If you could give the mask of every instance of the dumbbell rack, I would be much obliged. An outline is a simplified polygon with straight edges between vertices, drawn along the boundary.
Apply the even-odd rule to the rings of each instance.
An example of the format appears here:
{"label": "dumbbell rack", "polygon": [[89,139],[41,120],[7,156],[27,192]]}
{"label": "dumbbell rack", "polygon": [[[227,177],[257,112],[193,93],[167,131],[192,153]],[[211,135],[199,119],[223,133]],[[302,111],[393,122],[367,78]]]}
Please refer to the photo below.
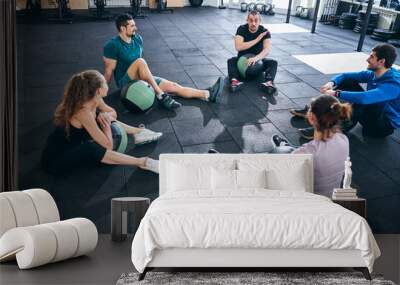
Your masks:
{"label": "dumbbell rack", "polygon": [[332,24],[332,16],[335,15],[336,15],[336,11],[338,6],[339,0],[327,0],[325,3],[322,13],[322,14],[320,18],[320,22],[323,23]]}
{"label": "dumbbell rack", "polygon": [[146,16],[143,11],[141,7],[142,0],[130,0],[130,5],[131,9],[129,12],[132,16],[132,17],[136,19],[139,18],[145,18]]}
{"label": "dumbbell rack", "polygon": [[107,5],[107,0],[93,0],[94,4],[96,7],[95,13],[93,13],[92,17],[97,20],[110,20],[111,18],[111,13],[105,9]]}
{"label": "dumbbell rack", "polygon": [[166,0],[165,1],[161,0],[156,0],[157,4],[157,8],[155,9],[150,9],[150,12],[154,12],[159,13],[168,12],[172,13],[174,12],[173,9],[169,8],[167,8],[167,4],[168,5]]}
{"label": "dumbbell rack", "polygon": [[73,19],[73,15],[68,7],[69,3],[69,0],[57,0],[57,12],[56,17],[50,18],[47,19],[50,21],[52,21],[62,23],[72,23]]}
{"label": "dumbbell rack", "polygon": [[269,15],[273,16],[275,13],[273,10],[274,6],[273,4],[267,3],[265,4],[261,2],[251,2],[249,3],[243,2],[240,3],[240,8],[241,12],[253,11],[254,10],[258,11],[261,14]]}

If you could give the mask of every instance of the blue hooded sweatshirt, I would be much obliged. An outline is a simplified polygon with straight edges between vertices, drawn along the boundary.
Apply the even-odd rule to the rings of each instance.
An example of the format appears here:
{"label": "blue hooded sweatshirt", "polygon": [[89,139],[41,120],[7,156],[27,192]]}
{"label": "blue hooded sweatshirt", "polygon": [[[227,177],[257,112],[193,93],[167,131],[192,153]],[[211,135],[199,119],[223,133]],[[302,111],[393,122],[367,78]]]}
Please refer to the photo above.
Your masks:
{"label": "blue hooded sweatshirt", "polygon": [[400,72],[393,68],[391,68],[380,77],[377,78],[374,72],[369,70],[365,71],[344,73],[333,78],[332,79],[336,86],[338,85],[347,79],[351,79],[361,83],[367,83],[367,91],[362,92],[342,91],[340,93],[340,98],[351,103],[360,104],[364,105],[385,102],[384,114],[389,120],[394,128],[400,128]]}

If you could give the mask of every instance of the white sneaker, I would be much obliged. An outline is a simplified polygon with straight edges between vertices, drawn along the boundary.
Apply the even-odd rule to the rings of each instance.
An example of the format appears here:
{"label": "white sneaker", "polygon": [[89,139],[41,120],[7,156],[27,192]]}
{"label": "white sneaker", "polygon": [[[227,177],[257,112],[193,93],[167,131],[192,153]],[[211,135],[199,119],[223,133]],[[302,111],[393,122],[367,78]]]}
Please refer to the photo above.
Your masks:
{"label": "white sneaker", "polygon": [[135,145],[140,145],[156,141],[163,135],[161,132],[155,132],[144,128],[139,132],[135,134],[134,133]]}
{"label": "white sneaker", "polygon": [[273,147],[272,153],[279,153],[284,154],[293,152],[295,149],[288,141],[280,136],[275,134],[271,138],[271,143]]}
{"label": "white sneaker", "polygon": [[145,166],[141,168],[151,171],[158,174],[159,172],[159,162],[160,161],[156,160],[149,158],[147,158],[145,162]]}

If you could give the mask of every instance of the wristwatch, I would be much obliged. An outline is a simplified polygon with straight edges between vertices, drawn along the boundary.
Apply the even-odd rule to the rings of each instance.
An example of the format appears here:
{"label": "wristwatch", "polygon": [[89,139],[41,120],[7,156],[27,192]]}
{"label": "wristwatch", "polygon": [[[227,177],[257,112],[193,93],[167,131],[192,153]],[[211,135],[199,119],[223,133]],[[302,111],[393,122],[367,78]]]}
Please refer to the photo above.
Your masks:
{"label": "wristwatch", "polygon": [[338,90],[335,90],[335,92],[334,96],[338,98],[340,97],[340,90],[336,89]]}

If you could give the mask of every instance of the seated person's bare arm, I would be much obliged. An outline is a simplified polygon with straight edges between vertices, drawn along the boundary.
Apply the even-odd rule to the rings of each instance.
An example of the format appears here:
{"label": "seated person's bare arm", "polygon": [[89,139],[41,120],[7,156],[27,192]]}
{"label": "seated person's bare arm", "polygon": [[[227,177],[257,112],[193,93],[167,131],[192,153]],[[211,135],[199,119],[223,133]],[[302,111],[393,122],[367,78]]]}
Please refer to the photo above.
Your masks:
{"label": "seated person's bare arm", "polygon": [[256,61],[260,60],[264,58],[269,54],[270,50],[270,39],[265,39],[263,42],[263,49],[260,53],[256,55]]}
{"label": "seated person's bare arm", "polygon": [[243,37],[239,35],[236,35],[234,39],[235,44],[235,48],[237,51],[241,51],[246,50],[250,48],[259,42],[267,33],[267,31],[262,33],[257,37],[257,38],[251,41],[245,42]]}
{"label": "seated person's bare arm", "polygon": [[113,146],[113,143],[111,131],[110,124],[102,124],[102,130],[98,125],[92,113],[87,110],[80,110],[74,117],[79,121],[89,134],[94,141],[108,150],[112,150]]}
{"label": "seated person's bare arm", "polygon": [[104,66],[105,64],[105,69],[104,76],[108,84],[110,82],[112,78],[113,72],[115,70],[117,63],[117,61],[116,60],[104,57],[103,56]]}
{"label": "seated person's bare arm", "polygon": [[110,119],[115,120],[117,119],[117,114],[114,108],[113,108],[105,103],[103,99],[101,99],[99,104],[98,106],[98,110],[99,108],[100,112],[107,114],[110,118]]}

